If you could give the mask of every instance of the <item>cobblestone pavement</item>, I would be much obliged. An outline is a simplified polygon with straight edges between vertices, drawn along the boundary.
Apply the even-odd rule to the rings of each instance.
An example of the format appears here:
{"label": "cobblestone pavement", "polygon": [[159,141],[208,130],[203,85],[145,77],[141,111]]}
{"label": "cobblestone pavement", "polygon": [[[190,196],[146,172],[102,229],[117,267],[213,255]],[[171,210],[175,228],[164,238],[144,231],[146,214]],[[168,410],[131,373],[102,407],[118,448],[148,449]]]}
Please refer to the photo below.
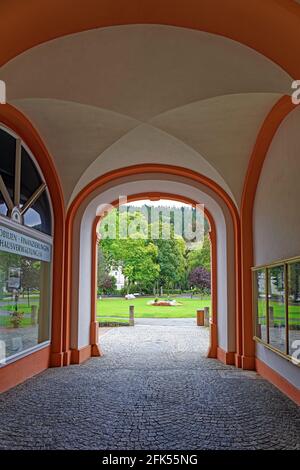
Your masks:
{"label": "cobblestone pavement", "polygon": [[300,449],[300,416],[298,407],[268,383],[252,372],[246,373],[205,358],[208,336],[207,329],[195,327],[191,322],[173,320],[162,325],[156,321],[138,322],[134,328],[124,327],[107,330],[100,338],[105,357],[91,359],[83,365],[60,369],[51,369],[0,396],[0,449],[6,449],[178,449]]}

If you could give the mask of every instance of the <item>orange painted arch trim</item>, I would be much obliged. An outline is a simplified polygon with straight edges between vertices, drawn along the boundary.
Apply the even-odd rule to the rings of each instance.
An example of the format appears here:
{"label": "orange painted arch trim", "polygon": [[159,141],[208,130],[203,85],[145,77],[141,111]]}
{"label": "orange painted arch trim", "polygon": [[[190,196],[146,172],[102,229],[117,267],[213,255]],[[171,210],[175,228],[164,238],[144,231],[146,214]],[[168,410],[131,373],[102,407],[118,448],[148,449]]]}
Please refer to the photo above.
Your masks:
{"label": "orange painted arch trim", "polygon": [[40,16],[40,0],[31,0],[24,2],[17,0],[1,0],[0,43],[5,45],[0,51],[0,65],[4,64],[21,53],[41,43],[70,34],[95,28],[132,24],[159,24],[194,29],[221,35],[246,45],[264,55],[277,64],[296,79],[300,77],[300,63],[295,58],[300,28],[300,6],[290,0],[253,0],[249,2],[238,0],[194,0],[134,0],[85,0],[84,5],[81,0],[43,0],[43,14]]}
{"label": "orange painted arch trim", "polygon": [[[204,207],[204,214],[209,223],[210,228],[209,237],[210,235],[211,255],[211,274],[212,308],[212,312],[210,330],[210,340],[209,349],[207,355],[210,358],[217,358],[218,339],[217,314],[218,299],[217,292],[217,237],[215,221],[209,211]],[[103,215],[98,215],[95,219],[93,226],[92,243],[92,285],[91,296],[92,300],[91,307],[91,327],[96,321],[97,282],[97,246],[99,238],[97,230],[100,221]],[[155,200],[166,199],[180,202],[194,206],[196,206],[197,202],[187,197],[170,193],[160,192],[146,192],[128,196],[126,201],[131,202],[148,199]],[[98,335],[95,339],[95,335],[92,335],[91,340],[92,348],[94,345],[99,347],[95,340],[98,342]],[[112,207],[118,207],[120,201],[116,200],[110,203]]]}
{"label": "orange painted arch trim", "polygon": [[[242,344],[241,339],[242,335],[241,304],[241,279],[240,275],[241,271],[240,230],[240,221],[238,212],[234,203],[228,194],[219,185],[209,178],[191,170],[176,166],[159,164],[141,164],[122,168],[109,172],[97,178],[88,184],[76,197],[68,210],[66,222],[66,243],[65,252],[66,256],[65,261],[66,271],[64,295],[64,310],[65,314],[64,319],[64,347],[66,352],[70,344],[70,326],[71,304],[72,266],[73,232],[74,221],[78,210],[83,202],[95,191],[105,184],[127,176],[155,173],[165,174],[184,177],[210,188],[215,194],[219,196],[226,205],[231,215],[234,230],[235,252],[235,280],[236,302],[235,310],[236,312],[236,365],[240,367],[240,359],[242,355]],[[69,364],[69,359],[65,364]]]}
{"label": "orange painted arch trim", "polygon": [[244,368],[254,368],[255,347],[253,339],[252,310],[252,280],[251,269],[254,264],[254,254],[253,249],[254,245],[253,232],[253,212],[257,187],[265,159],[273,139],[279,127],[288,114],[294,110],[296,106],[292,102],[291,97],[285,95],[273,107],[263,123],[257,138],[249,163],[243,190],[241,206],[241,254],[242,276],[242,298],[243,302],[242,311],[242,319],[243,349],[242,364]]}
{"label": "orange painted arch trim", "polygon": [[[29,148],[37,162],[40,168],[48,188],[51,200],[54,220],[53,251],[52,316],[52,331],[50,364],[54,366],[61,366],[63,353],[62,346],[62,324],[63,312],[62,308],[63,282],[64,234],[65,218],[64,199],[59,179],[51,157],[38,133],[29,120],[18,110],[9,104],[4,105],[0,105],[0,122],[17,134]],[[5,366],[7,368],[12,366]]]}

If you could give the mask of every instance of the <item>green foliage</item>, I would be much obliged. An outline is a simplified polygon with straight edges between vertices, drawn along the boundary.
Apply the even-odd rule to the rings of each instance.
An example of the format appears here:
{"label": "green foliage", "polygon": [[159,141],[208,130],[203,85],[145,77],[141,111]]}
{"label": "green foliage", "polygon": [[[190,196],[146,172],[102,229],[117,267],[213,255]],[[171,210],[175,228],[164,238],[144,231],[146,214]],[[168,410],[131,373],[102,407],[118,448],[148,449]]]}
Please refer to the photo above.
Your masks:
{"label": "green foliage", "polygon": [[[206,235],[203,246],[198,250],[189,251],[189,246],[177,232],[179,228],[174,226],[174,217],[166,218],[149,223],[150,208],[144,206],[143,211],[137,211],[131,207],[129,211],[115,209],[109,212],[102,221],[100,228],[101,240],[99,244],[98,271],[98,285],[100,289],[110,270],[122,267],[122,271],[126,279],[126,293],[139,292],[159,294],[162,289],[168,293],[175,290],[180,291],[188,289],[188,274],[194,267],[203,266],[210,271],[210,244],[208,236]],[[208,224],[205,220],[205,231],[208,232]],[[174,208],[174,211],[182,212],[180,208]],[[167,209],[163,205],[161,209]]]}
{"label": "green foliage", "polygon": [[153,241],[157,247],[158,250],[157,261],[160,267],[159,280],[159,285],[167,289],[168,292],[176,286],[181,286],[185,279],[185,269],[186,265],[184,256],[185,248],[185,244],[182,238],[174,238],[169,240],[159,239]]}
{"label": "green foliage", "polygon": [[208,271],[210,271],[211,267],[211,252],[209,236],[207,235],[206,234],[203,244],[201,248],[190,251],[188,255],[188,270],[191,271],[197,268],[198,267],[203,267]]}
{"label": "green foliage", "polygon": [[[147,232],[148,224],[142,213],[120,213],[115,209],[106,217],[101,233],[104,238],[100,240],[100,247],[109,269],[122,266],[122,270],[127,282],[127,292],[130,292],[131,285],[142,284],[153,284],[158,277],[160,268],[157,262],[158,249],[152,242],[147,239],[148,234]],[[105,238],[105,234],[109,230],[109,226],[115,222],[117,229],[116,238]],[[126,236],[129,232],[130,238]]]}

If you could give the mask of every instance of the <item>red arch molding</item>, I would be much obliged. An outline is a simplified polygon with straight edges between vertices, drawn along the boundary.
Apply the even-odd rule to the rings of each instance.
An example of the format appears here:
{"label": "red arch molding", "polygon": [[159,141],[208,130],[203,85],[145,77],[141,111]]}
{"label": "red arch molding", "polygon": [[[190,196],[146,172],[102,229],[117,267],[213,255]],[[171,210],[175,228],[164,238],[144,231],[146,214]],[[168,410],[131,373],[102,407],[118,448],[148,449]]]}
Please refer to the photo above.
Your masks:
{"label": "red arch molding", "polygon": [[13,386],[49,366],[61,366],[63,357],[62,350],[62,320],[63,316],[62,307],[63,275],[64,239],[65,214],[63,196],[59,179],[51,157],[48,152],[43,142],[35,129],[26,117],[12,106],[8,105],[0,105],[0,122],[13,131],[24,141],[31,151],[37,161],[45,179],[50,194],[54,217],[53,285],[52,312],[52,338],[51,347],[48,351],[43,350],[34,354],[34,357],[28,356],[4,367],[0,368],[0,392]]}
{"label": "red arch molding", "polygon": [[85,30],[116,25],[135,24],[162,24],[199,30],[221,35],[242,43],[261,53],[279,65],[295,79],[300,78],[300,63],[295,56],[295,49],[299,43],[300,27],[300,6],[292,0],[253,0],[249,1],[233,0],[164,0],[84,0],[44,0],[41,11],[41,0],[28,0],[24,2],[17,0],[1,0],[0,44],[5,45],[0,51],[0,66],[4,64],[24,51],[49,40]]}
{"label": "red arch molding", "polygon": [[[229,364],[232,355],[218,348],[217,319],[217,307],[218,303],[217,290],[217,237],[215,221],[208,210],[204,207],[204,214],[209,222],[210,230],[209,234],[211,251],[211,280],[212,302],[212,313],[210,327],[210,342],[207,357],[214,358],[218,358]],[[95,356],[101,355],[101,345],[98,344],[99,339],[98,326],[96,319],[97,283],[97,245],[99,238],[97,228],[103,215],[98,215],[95,219],[93,226],[92,241],[92,270],[91,293],[91,354]],[[154,200],[165,199],[182,202],[196,207],[197,203],[193,200],[187,197],[163,192],[146,192],[128,196],[128,202],[133,202],[148,199]],[[109,204],[114,207],[119,207],[119,200],[116,200]]]}
{"label": "red arch molding", "polygon": [[[70,339],[71,288],[72,284],[72,261],[73,231],[74,221],[78,210],[82,203],[96,190],[107,183],[127,176],[136,175],[140,175],[148,173],[158,173],[184,177],[201,184],[212,190],[217,195],[221,198],[226,205],[231,215],[234,232],[235,248],[235,282],[236,300],[235,304],[236,318],[236,353],[234,359],[224,358],[228,362],[235,362],[236,366],[241,366],[241,358],[243,354],[242,345],[242,338],[241,297],[241,274],[240,270],[241,264],[240,241],[240,221],[238,212],[234,203],[228,194],[219,185],[209,178],[191,170],[176,166],[160,164],[140,164],[115,170],[107,173],[97,178],[88,184],[76,197],[69,208],[66,221],[66,241],[65,258],[66,262],[65,267],[66,271],[64,295],[64,321],[65,355],[64,364],[67,365],[71,362]],[[73,353],[73,357],[79,357],[78,353]]]}
{"label": "red arch molding", "polygon": [[256,191],[263,165],[272,141],[279,127],[288,114],[296,108],[289,96],[284,96],[276,103],[267,116],[260,129],[249,163],[243,190],[241,208],[241,250],[242,272],[242,284],[243,318],[242,325],[244,352],[242,363],[245,368],[254,368],[255,347],[252,339],[253,335],[252,320],[252,280],[251,269],[254,263],[253,254],[253,213]]}

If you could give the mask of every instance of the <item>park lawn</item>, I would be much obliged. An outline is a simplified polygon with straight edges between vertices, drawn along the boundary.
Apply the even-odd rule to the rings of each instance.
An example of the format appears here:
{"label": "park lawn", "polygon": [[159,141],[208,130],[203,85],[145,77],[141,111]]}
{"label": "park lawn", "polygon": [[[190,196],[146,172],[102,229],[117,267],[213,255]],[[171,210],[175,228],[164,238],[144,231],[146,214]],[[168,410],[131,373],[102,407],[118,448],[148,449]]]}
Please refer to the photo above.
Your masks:
{"label": "park lawn", "polygon": [[[18,311],[21,312],[28,314],[26,313],[31,313],[31,306],[35,305],[39,306],[37,302],[31,302],[30,307],[29,307],[27,303],[25,304],[18,304]],[[15,305],[12,303],[9,304],[0,306],[0,310],[2,309],[11,312],[15,310]]]}
{"label": "park lawn", "polygon": [[[1,317],[0,322],[0,328],[13,328],[13,326],[11,322],[12,317],[8,316],[4,316],[6,317]],[[24,328],[27,327],[32,326],[31,319],[32,318],[23,318],[20,325],[20,328]]]}
{"label": "park lawn", "polygon": [[[11,317],[9,316],[0,316],[0,327],[7,328],[12,328]],[[36,302],[31,302],[31,304],[30,308],[26,302],[26,304],[20,303],[18,305],[18,311],[27,314],[31,313],[31,306],[33,305],[38,305],[38,303]],[[0,305],[0,311],[2,310],[1,309],[9,312],[13,312],[15,309],[15,305],[12,303],[4,305]],[[20,326],[22,328],[30,326],[32,326],[31,319],[32,318],[25,317],[27,318],[22,318]]]}
{"label": "park lawn", "polygon": [[[285,305],[282,303],[274,301],[270,301],[268,305],[273,307],[274,317],[275,324],[280,323],[285,320]],[[292,324],[299,324],[300,311],[300,307],[296,305],[289,305],[289,323]],[[264,303],[266,302],[263,300],[259,300],[259,304],[260,303],[262,308],[265,308]]]}
{"label": "park lawn", "polygon": [[196,311],[205,307],[211,307],[211,302],[210,298],[202,299],[176,298],[177,302],[183,303],[181,306],[168,307],[160,306],[162,307],[148,305],[148,302],[153,301],[155,297],[151,298],[142,297],[130,300],[122,298],[105,298],[97,301],[97,319],[103,322],[116,319],[114,317],[119,317],[121,322],[128,321],[129,313],[129,305],[135,305],[135,318],[196,318]]}

